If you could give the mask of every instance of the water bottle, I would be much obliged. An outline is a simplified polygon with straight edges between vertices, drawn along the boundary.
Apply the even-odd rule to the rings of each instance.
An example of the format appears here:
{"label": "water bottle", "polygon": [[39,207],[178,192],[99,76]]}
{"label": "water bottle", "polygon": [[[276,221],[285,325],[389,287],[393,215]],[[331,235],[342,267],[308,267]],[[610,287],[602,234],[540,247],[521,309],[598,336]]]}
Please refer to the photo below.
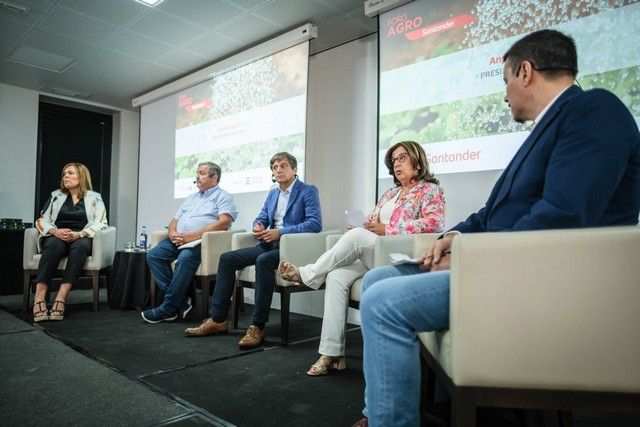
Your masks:
{"label": "water bottle", "polygon": [[146,251],[147,247],[148,238],[147,235],[146,226],[142,226],[142,228],[141,232],[139,236],[139,248]]}

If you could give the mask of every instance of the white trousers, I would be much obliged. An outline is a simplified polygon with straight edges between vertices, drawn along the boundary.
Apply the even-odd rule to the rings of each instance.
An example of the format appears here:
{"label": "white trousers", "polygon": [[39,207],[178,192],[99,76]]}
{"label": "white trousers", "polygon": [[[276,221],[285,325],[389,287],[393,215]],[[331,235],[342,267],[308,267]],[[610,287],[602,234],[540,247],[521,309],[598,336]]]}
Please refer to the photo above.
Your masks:
{"label": "white trousers", "polygon": [[326,283],[323,320],[319,353],[328,356],[341,356],[345,354],[345,338],[346,322],[350,292],[350,288],[354,281],[363,276],[368,269],[372,268],[374,259],[373,250],[377,235],[363,228],[355,228],[346,232],[330,250],[326,252],[314,263],[299,268],[302,281],[308,286],[316,288]]}

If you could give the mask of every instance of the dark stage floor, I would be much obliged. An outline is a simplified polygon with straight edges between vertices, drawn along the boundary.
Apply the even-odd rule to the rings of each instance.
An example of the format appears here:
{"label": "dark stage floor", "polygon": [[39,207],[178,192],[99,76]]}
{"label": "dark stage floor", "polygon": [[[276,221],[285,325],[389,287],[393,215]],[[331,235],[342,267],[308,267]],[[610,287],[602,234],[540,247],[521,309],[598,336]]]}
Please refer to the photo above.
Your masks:
{"label": "dark stage floor", "polygon": [[[280,345],[279,311],[273,310],[264,346],[252,351],[240,351],[237,342],[248,325],[250,305],[240,318],[240,328],[224,336],[188,338],[182,333],[185,327],[197,324],[197,320],[152,325],[144,322],[137,311],[110,310],[106,302],[106,291],[102,288],[100,310],[92,313],[90,291],[80,290],[71,293],[65,321],[32,325],[30,316],[21,312],[21,296],[0,296],[0,424],[9,426],[44,425],[90,425],[157,426],[161,425],[278,426],[348,426],[361,417],[364,383],[362,372],[362,338],[359,328],[353,326],[348,332],[347,371],[313,379],[305,374],[307,369],[316,359],[321,319],[292,313],[290,328],[290,345]],[[548,426],[558,426],[552,410],[518,419],[509,411],[492,410],[479,413],[480,426],[539,425],[541,420]],[[640,425],[640,414],[574,413],[574,425],[580,427]]]}

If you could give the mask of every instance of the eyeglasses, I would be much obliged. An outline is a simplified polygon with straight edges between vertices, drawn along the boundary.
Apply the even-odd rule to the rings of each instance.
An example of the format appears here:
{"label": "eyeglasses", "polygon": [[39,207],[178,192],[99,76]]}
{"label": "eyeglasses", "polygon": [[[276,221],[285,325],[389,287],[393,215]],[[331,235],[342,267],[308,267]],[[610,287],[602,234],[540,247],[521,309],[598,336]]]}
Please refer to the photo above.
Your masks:
{"label": "eyeglasses", "polygon": [[396,161],[397,161],[401,164],[405,162],[409,157],[408,153],[402,153],[396,157],[392,157],[391,160],[391,164],[392,166],[395,165]]}
{"label": "eyeglasses", "polygon": [[[537,71],[547,71],[566,70],[571,72],[576,75],[578,71],[575,67],[559,65],[558,66],[554,65],[545,67],[537,67],[531,60],[527,61],[530,63],[532,68]],[[517,78],[522,67],[523,61],[518,66],[514,74]]]}

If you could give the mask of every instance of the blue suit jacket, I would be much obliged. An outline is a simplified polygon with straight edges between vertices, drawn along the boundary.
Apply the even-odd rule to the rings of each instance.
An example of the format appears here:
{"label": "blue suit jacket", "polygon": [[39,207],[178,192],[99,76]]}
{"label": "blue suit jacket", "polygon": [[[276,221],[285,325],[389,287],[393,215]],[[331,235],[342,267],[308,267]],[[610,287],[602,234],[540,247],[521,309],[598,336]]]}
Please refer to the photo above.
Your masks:
{"label": "blue suit jacket", "polygon": [[606,90],[596,89],[584,92],[578,86],[572,86],[564,92],[546,113],[520,148],[495,185],[484,208],[452,228],[462,232],[506,231],[622,225],[637,224],[640,205],[640,137],[637,125],[627,108],[616,96]]}
{"label": "blue suit jacket", "polygon": [[[283,220],[283,227],[279,229],[281,235],[291,233],[314,232],[318,232],[322,230],[321,210],[320,206],[319,193],[316,187],[312,185],[306,184],[297,179],[291,191]],[[274,187],[268,194],[260,213],[253,224],[260,222],[267,228],[274,228],[274,217],[280,192],[279,187]]]}

